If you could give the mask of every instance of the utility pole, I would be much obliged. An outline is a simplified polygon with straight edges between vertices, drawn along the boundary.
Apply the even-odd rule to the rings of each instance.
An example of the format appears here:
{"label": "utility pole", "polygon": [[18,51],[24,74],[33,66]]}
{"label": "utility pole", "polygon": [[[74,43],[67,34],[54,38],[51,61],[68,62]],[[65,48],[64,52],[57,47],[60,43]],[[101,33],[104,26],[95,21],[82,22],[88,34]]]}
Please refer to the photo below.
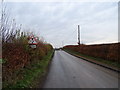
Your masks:
{"label": "utility pole", "polygon": [[78,24],[78,45],[80,45],[80,28]]}

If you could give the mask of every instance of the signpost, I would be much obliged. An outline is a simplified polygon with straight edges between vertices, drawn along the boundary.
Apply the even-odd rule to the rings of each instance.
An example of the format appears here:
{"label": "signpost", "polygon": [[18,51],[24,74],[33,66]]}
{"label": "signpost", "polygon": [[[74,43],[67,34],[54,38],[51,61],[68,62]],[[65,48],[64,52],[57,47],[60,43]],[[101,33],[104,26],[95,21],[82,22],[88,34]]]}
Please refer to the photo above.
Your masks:
{"label": "signpost", "polygon": [[37,43],[35,38],[34,37],[30,37],[30,38],[28,42],[31,48],[36,48],[37,47]]}

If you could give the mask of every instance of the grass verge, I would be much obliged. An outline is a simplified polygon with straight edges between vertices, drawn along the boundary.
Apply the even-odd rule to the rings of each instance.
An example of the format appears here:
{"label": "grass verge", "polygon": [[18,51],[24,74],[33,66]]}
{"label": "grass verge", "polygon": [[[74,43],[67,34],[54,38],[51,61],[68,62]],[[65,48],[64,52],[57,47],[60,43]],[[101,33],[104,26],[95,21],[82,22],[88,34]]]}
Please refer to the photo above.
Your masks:
{"label": "grass verge", "polygon": [[54,53],[54,50],[51,51],[49,51],[49,53],[41,60],[37,60],[37,62],[33,63],[30,65],[22,69],[18,72],[18,76],[19,75],[23,77],[16,79],[15,83],[16,81],[16,83],[11,85],[9,84],[5,86],[4,85],[5,89],[10,88],[39,88],[43,85],[40,84],[42,84],[44,79],[43,79],[47,73],[47,70],[50,62]]}
{"label": "grass verge", "polygon": [[109,60],[105,60],[100,58],[90,56],[82,54],[78,52],[72,51],[73,50],[64,49],[64,51],[68,52],[76,56],[77,55],[78,56],[82,56],[84,58],[91,59],[91,60],[99,62],[107,65],[111,67],[118,68],[120,68],[120,64],[118,62],[114,62]]}

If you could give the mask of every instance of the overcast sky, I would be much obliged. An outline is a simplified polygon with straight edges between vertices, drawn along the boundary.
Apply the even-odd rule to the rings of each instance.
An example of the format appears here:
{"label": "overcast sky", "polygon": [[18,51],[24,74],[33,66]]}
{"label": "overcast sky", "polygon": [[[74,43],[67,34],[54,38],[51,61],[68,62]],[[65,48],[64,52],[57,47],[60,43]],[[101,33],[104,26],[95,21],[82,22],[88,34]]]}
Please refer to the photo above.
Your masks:
{"label": "overcast sky", "polygon": [[118,40],[118,3],[116,2],[30,2],[7,2],[7,7],[10,11],[10,15],[16,19],[17,24],[22,24],[22,28],[25,30],[29,30],[29,29],[37,34],[37,35],[41,37],[41,36],[44,37],[45,41],[52,44],[55,47],[60,47],[63,45],[69,45],[77,44],[77,25],[79,24],[81,27],[81,43],[88,44],[110,43],[111,43],[119,41]]}

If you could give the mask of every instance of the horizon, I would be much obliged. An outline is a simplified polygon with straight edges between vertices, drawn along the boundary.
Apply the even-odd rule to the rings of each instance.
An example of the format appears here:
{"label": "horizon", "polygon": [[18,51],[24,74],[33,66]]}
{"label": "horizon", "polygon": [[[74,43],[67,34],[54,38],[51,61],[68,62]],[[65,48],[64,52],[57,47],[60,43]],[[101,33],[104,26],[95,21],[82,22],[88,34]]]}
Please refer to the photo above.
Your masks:
{"label": "horizon", "polygon": [[81,43],[86,44],[96,44],[109,43],[113,43],[118,42],[118,24],[117,26],[118,20],[118,3],[116,2],[78,2],[80,3],[72,2],[6,2],[6,4],[9,11],[10,9],[10,15],[16,20],[17,24],[22,24],[22,29],[25,31],[29,31],[33,32],[33,31],[40,37],[44,37],[44,40],[53,45],[53,47],[61,47],[67,45],[71,45],[76,44],[77,46],[77,25],[80,25],[81,27],[80,31],[81,33]]}

